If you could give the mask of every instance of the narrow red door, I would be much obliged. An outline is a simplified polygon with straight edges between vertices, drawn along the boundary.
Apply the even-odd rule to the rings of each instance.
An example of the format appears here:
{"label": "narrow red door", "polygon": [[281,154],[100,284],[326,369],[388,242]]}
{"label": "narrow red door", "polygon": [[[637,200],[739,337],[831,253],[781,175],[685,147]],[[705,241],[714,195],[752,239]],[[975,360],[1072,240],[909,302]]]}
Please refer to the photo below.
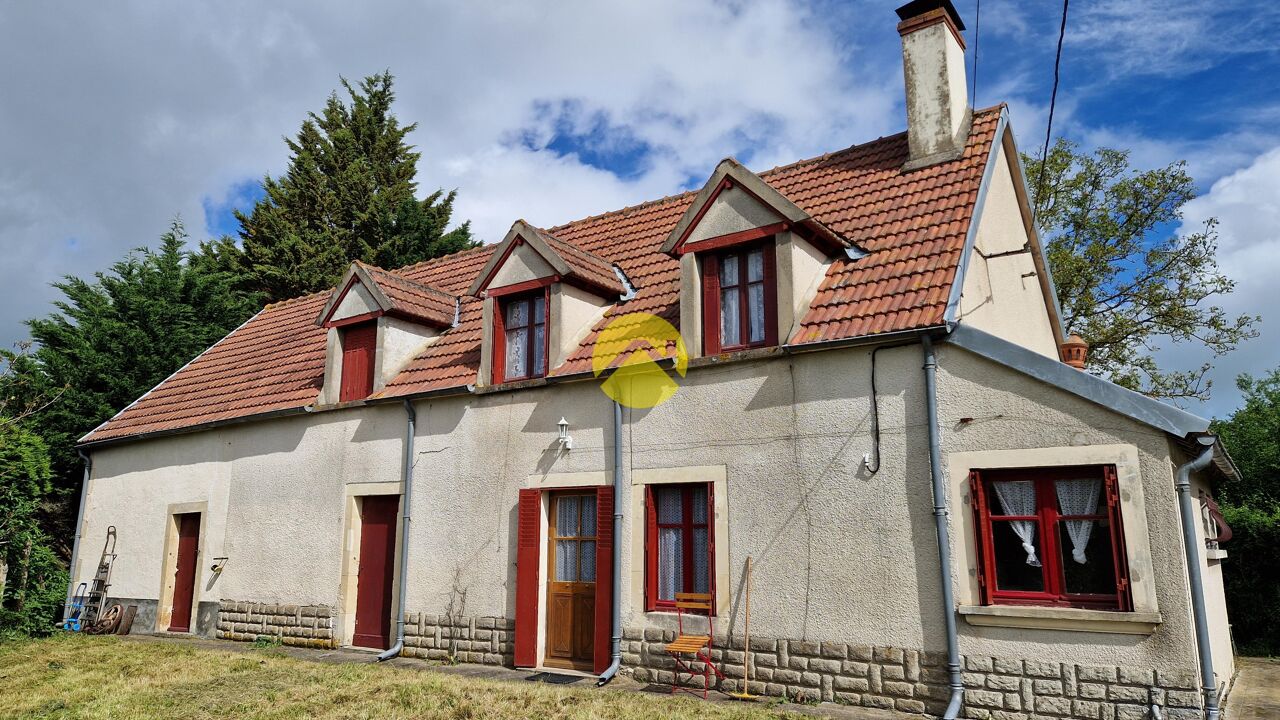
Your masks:
{"label": "narrow red door", "polygon": [[377,327],[376,323],[364,323],[346,328],[343,333],[343,361],[339,401],[344,402],[363,399],[373,392],[374,357],[376,345]]}
{"label": "narrow red door", "polygon": [[399,495],[364,496],[361,505],[361,527],[355,620],[353,644],[360,647],[387,649],[390,645],[390,632],[393,594],[392,587],[394,564],[395,534],[399,504]]}
{"label": "narrow red door", "polygon": [[178,544],[173,596],[173,606],[169,632],[190,632],[190,626],[197,568],[198,543],[200,524],[200,512],[175,515],[178,528]]}

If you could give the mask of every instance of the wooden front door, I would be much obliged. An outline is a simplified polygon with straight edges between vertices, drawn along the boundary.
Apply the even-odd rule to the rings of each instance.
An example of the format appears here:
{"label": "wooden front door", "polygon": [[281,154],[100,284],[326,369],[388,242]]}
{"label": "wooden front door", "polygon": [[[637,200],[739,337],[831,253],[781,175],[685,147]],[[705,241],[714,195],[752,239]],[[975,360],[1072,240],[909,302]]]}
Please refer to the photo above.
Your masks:
{"label": "wooden front door", "polygon": [[192,609],[197,571],[197,562],[200,521],[200,513],[185,513],[174,516],[178,532],[177,558],[175,572],[171,619],[169,632],[190,632]]}
{"label": "wooden front door", "polygon": [[548,564],[546,665],[591,671],[593,665],[594,651],[597,509],[596,492],[579,493],[558,493],[550,497],[548,537]]}
{"label": "wooden front door", "polygon": [[400,497],[396,495],[364,496],[361,501],[361,525],[355,618],[353,644],[360,647],[383,649],[390,647],[390,633],[393,596],[392,587],[394,567],[395,534]]}

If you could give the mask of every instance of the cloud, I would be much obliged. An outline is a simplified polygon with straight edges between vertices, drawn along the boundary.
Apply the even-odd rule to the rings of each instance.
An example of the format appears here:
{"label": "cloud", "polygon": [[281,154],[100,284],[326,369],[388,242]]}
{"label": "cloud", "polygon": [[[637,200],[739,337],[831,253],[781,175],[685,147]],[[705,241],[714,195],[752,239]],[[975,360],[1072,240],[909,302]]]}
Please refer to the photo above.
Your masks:
{"label": "cloud", "polygon": [[[1235,293],[1216,300],[1229,314],[1257,314],[1274,307],[1276,302],[1276,278],[1280,276],[1280,145],[1261,154],[1245,167],[1216,181],[1208,192],[1185,205],[1182,232],[1196,232],[1208,218],[1218,218],[1219,262],[1224,273],[1237,282]],[[1259,337],[1243,345],[1233,353],[1213,361],[1214,398],[1200,411],[1219,417],[1229,414],[1239,403],[1240,396],[1234,385],[1235,376],[1244,372],[1260,375],[1280,366],[1280,331],[1274,316],[1269,321],[1265,316]],[[1174,353],[1187,366],[1198,364],[1205,354],[1192,347],[1180,347]]]}
{"label": "cloud", "polygon": [[130,248],[154,243],[176,213],[181,215],[195,240],[227,230],[229,207],[244,207],[246,181],[283,171],[288,153],[281,136],[294,133],[308,110],[318,109],[342,75],[353,80],[389,67],[397,76],[397,115],[420,126],[409,138],[423,154],[418,179],[422,195],[439,187],[460,189],[456,218],[471,219],[480,238],[494,242],[517,217],[554,224],[675,192],[705,177],[720,158],[731,154],[762,168],[839,148],[902,129],[901,74],[895,19],[887,7],[819,8],[801,0],[765,0],[751,3],[669,0],[641,3],[547,2],[457,3],[392,0],[373,8],[362,3],[234,0],[204,7],[126,0],[59,13],[38,4],[5,4],[0,13],[0,97],[0,245],[6,259],[0,270],[0,339],[6,344],[23,336],[20,320],[48,312],[54,293],[47,284],[66,273],[84,276],[106,266]]}
{"label": "cloud", "polygon": [[1236,0],[1207,3],[1196,0],[1173,0],[1155,3],[1144,0],[1110,0],[1087,5],[1069,16],[1067,42],[1070,48],[1086,51],[1080,56],[1111,77],[1142,75],[1174,76],[1205,69],[1219,63],[1226,56],[1275,51],[1275,33],[1280,30],[1280,10],[1269,4]]}

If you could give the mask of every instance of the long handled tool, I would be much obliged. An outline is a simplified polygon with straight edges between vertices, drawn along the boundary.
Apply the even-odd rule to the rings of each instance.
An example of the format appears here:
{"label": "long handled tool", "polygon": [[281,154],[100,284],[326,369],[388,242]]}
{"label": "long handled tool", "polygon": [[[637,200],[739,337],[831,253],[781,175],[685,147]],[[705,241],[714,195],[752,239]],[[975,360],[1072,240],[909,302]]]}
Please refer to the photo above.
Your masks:
{"label": "long handled tool", "polygon": [[730,694],[733,698],[750,701],[754,700],[758,697],[750,693],[749,689],[752,673],[752,668],[750,644],[750,602],[752,582],[753,559],[749,556],[746,563],[746,588],[744,634],[744,679],[741,692]]}

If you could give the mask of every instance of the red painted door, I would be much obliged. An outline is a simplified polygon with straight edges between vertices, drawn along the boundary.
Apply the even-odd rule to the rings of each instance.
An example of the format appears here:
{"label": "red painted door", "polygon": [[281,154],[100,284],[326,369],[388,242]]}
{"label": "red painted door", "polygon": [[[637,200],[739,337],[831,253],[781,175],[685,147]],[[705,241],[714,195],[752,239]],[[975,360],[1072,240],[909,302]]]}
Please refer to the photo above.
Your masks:
{"label": "red painted door", "polygon": [[393,495],[365,496],[361,503],[361,526],[354,637],[353,644],[360,647],[384,649],[389,648],[393,596],[392,585],[394,566],[395,534],[400,496]]}
{"label": "red painted door", "polygon": [[175,518],[178,528],[178,543],[173,596],[173,606],[169,632],[189,632],[190,628],[195,582],[197,574],[197,560],[200,523],[200,513],[177,514]]}
{"label": "red painted door", "polygon": [[340,386],[340,402],[364,399],[373,391],[374,356],[376,346],[377,328],[376,323],[365,323],[345,328],[343,335],[343,363]]}

